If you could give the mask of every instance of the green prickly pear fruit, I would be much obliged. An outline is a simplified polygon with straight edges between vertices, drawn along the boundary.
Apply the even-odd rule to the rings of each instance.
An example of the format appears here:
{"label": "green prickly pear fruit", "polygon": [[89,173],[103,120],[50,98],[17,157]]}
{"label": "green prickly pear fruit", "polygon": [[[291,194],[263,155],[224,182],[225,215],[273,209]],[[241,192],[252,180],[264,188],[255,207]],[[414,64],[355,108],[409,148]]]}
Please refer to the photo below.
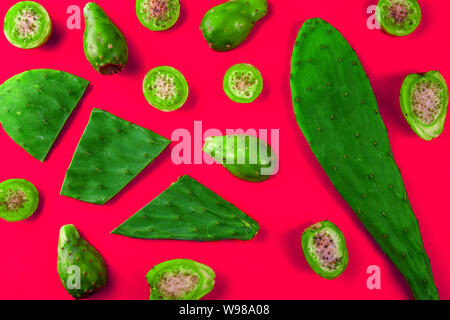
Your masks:
{"label": "green prickly pear fruit", "polygon": [[95,70],[104,75],[111,75],[121,72],[124,68],[128,61],[128,47],[124,36],[116,26],[105,13],[96,3],[90,2],[84,8],[85,23],[84,44],[85,55]]}
{"label": "green prickly pear fruit", "polygon": [[268,9],[268,5],[267,0],[230,0],[211,9],[206,13],[202,20],[200,28],[209,46],[216,51],[228,51],[238,46],[248,37],[256,22],[266,16]]}
{"label": "green prickly pear fruit", "polygon": [[58,257],[57,268],[62,284],[68,293],[77,299],[82,299],[102,289],[106,286],[108,274],[104,260],[100,253],[84,239],[80,235],[75,226],[69,224],[63,226],[60,230],[58,249]]}

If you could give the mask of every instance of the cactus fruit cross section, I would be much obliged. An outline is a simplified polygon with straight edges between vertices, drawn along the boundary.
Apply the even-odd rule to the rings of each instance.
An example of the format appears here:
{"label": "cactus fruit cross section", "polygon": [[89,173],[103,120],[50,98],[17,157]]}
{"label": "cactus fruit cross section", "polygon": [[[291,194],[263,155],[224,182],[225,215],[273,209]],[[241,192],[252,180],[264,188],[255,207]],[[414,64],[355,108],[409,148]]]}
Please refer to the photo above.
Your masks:
{"label": "cactus fruit cross section", "polygon": [[126,40],[121,32],[105,13],[96,3],[90,2],[84,8],[85,25],[84,40],[84,50],[87,58],[96,71],[104,75],[112,75],[121,72],[125,67],[128,61],[128,48]]}
{"label": "cactus fruit cross section", "polygon": [[326,220],[310,226],[302,234],[301,244],[304,255],[311,268],[320,276],[326,279],[334,279],[341,275],[345,270],[348,264],[348,253],[344,236],[337,226],[329,221]]}
{"label": "cactus fruit cross section", "polygon": [[215,272],[208,266],[192,260],[184,259],[174,259],[159,264],[155,266],[148,272],[146,276],[150,289],[150,295],[149,300],[198,300],[213,290],[215,282]]}
{"label": "cactus fruit cross section", "polygon": [[420,24],[422,15],[420,6],[417,0],[379,0],[376,11],[376,17],[380,24],[383,31],[394,36],[405,36],[413,32]]}
{"label": "cactus fruit cross section", "polygon": [[247,38],[254,27],[255,23],[267,15],[268,8],[268,4],[266,0],[230,0],[212,8],[206,13],[202,20],[200,28],[209,46],[216,51],[228,51],[240,45]]}
{"label": "cactus fruit cross section", "polygon": [[81,99],[89,83],[88,81],[65,72],[45,69],[26,71],[11,78],[0,86],[0,121],[4,130],[15,142],[36,159],[43,161],[46,157],[68,118]]}
{"label": "cactus fruit cross section", "polygon": [[446,117],[449,98],[448,86],[439,71],[430,71],[430,72],[419,74],[411,74],[406,77],[402,85],[400,96],[400,103],[403,114],[413,131],[421,138],[428,141],[437,137],[443,132]]}
{"label": "cactus fruit cross section", "polygon": [[226,72],[223,83],[224,90],[228,97],[232,100],[239,103],[251,103],[261,94],[263,87],[263,79],[258,69],[251,64],[241,63],[233,66]]}
{"label": "cactus fruit cross section", "polygon": [[90,120],[78,145],[69,168],[60,194],[83,201],[96,204],[104,204],[112,198],[132,180],[158,156],[170,144],[169,140],[149,130],[128,122],[102,110],[94,109],[91,114]]}
{"label": "cactus fruit cross section", "polygon": [[71,296],[77,299],[82,299],[104,288],[107,284],[108,274],[104,260],[100,253],[81,236],[74,225],[69,224],[61,227],[59,236],[58,249],[57,269],[62,285]]}
{"label": "cactus fruit cross section", "polygon": [[175,25],[180,15],[180,5],[179,0],[136,0],[136,10],[137,16],[139,20],[144,26],[153,31],[161,31],[169,29]]}
{"label": "cactus fruit cross section", "polygon": [[424,248],[417,220],[411,207],[400,172],[393,157],[386,129],[378,110],[377,102],[366,74],[355,52],[337,30],[325,21],[315,18],[305,22],[298,35],[292,56],[291,71],[291,87],[294,109],[297,121],[312,150],[335,187],[355,212],[366,228],[408,281],[416,299],[438,299],[438,293],[434,282],[429,260]]}
{"label": "cactus fruit cross section", "polygon": [[240,179],[252,182],[261,182],[267,180],[274,172],[277,160],[275,154],[266,142],[254,136],[248,135],[237,135],[232,135],[208,137],[205,141],[203,151],[213,158],[219,163],[223,165],[230,173]]}
{"label": "cactus fruit cross section", "polygon": [[28,218],[36,211],[39,201],[39,194],[33,184],[28,181],[21,179],[10,179],[0,183],[0,218],[10,222],[20,221]]}
{"label": "cactus fruit cross section", "polygon": [[146,206],[115,229],[111,233],[134,238],[155,239],[170,239],[183,240],[212,241],[228,239],[250,240],[256,235],[259,229],[259,224],[243,212],[189,176],[185,175],[181,177],[167,189]]}
{"label": "cactus fruit cross section", "polygon": [[48,12],[39,3],[32,1],[20,1],[10,8],[5,17],[4,24],[4,32],[6,37],[10,43],[19,48],[26,49],[30,49],[39,47],[45,44],[51,36],[52,30],[52,23]]}

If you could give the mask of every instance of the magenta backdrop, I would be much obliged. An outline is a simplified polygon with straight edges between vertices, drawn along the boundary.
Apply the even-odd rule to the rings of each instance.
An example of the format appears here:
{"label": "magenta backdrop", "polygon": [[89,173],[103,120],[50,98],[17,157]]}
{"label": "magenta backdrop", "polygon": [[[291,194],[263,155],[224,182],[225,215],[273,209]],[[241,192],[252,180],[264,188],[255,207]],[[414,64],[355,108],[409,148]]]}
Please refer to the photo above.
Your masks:
{"label": "magenta backdrop", "polygon": [[[171,31],[157,33],[144,28],[136,18],[134,1],[97,1],[125,34],[130,50],[130,63],[122,74],[108,77],[97,74],[85,58],[82,45],[83,30],[68,30],[66,8],[73,4],[82,7],[88,1],[68,0],[41,0],[54,21],[54,34],[43,48],[28,51],[14,48],[2,34],[0,41],[2,61],[1,82],[18,73],[35,68],[60,69],[88,79],[92,83],[86,95],[68,122],[48,158],[43,164],[29,156],[0,130],[0,179],[26,178],[36,185],[41,195],[40,209],[32,218],[20,223],[0,222],[0,299],[71,299],[61,285],[56,269],[58,231],[63,224],[72,223],[104,256],[110,272],[109,283],[106,289],[94,295],[92,299],[147,299],[149,290],[145,278],[146,272],[155,264],[174,258],[190,258],[209,265],[217,272],[216,286],[208,299],[411,299],[407,285],[332,186],[308,147],[294,119],[289,88],[289,74],[291,50],[300,25],[308,18],[321,17],[339,29],[358,53],[374,88],[382,115],[388,128],[392,146],[420,225],[441,297],[450,299],[450,265],[446,229],[450,223],[448,193],[450,186],[450,131],[431,142],[422,141],[409,128],[400,111],[398,96],[403,77],[408,73],[438,69],[450,81],[449,44],[444,38],[448,31],[449,2],[440,0],[421,1],[424,21],[414,35],[403,38],[393,38],[366,26],[368,5],[376,4],[376,0],[359,0],[345,6],[339,1],[270,0],[270,13],[242,46],[228,53],[217,53],[208,48],[199,29],[203,13],[222,0],[183,0],[180,21]],[[203,120],[203,129],[254,128],[280,129],[280,149],[281,167],[278,175],[264,183],[254,184],[236,179],[218,165],[173,165],[169,149],[115,198],[104,206],[91,205],[58,195],[65,173],[93,107],[101,108],[170,138],[173,130],[184,127],[192,132],[194,120]],[[227,241],[208,243],[138,240],[110,234],[111,230],[146,204],[183,174],[188,174],[236,205],[260,223],[261,231],[253,241]],[[302,229],[322,219],[329,219],[338,225],[346,236],[350,257],[348,270],[337,280],[323,280],[309,269],[299,246]],[[174,113],[163,113],[147,105],[141,91],[142,79],[149,69],[160,65],[170,65],[180,70],[187,78],[191,91],[187,105]],[[252,63],[262,71],[265,86],[262,96],[250,105],[234,104],[222,92],[223,75],[229,66],[241,62]],[[377,264],[381,269],[381,290],[368,290],[366,268]],[[16,1],[2,0],[0,4],[0,19]]]}

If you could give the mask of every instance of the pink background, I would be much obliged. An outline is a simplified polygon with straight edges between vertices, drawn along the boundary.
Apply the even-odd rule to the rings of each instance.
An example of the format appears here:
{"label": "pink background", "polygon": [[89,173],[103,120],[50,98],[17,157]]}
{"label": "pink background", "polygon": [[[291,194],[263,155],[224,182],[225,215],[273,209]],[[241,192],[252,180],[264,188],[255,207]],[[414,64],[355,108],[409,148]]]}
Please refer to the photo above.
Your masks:
{"label": "pink background", "polygon": [[[135,15],[134,1],[97,1],[125,34],[130,50],[130,63],[121,75],[109,77],[98,75],[85,59],[82,44],[83,30],[67,30],[67,6],[74,4],[82,7],[88,1],[70,0],[40,0],[54,20],[54,34],[43,48],[28,51],[15,48],[0,35],[2,63],[1,82],[18,73],[35,68],[52,68],[67,71],[90,80],[91,86],[43,164],[29,156],[1,130],[0,135],[0,179],[26,178],[36,185],[41,195],[40,209],[32,218],[20,223],[0,222],[0,299],[71,299],[60,283],[56,268],[58,232],[62,224],[73,223],[104,256],[110,272],[109,283],[106,289],[94,295],[92,299],[147,299],[149,291],[145,278],[146,272],[155,264],[174,258],[190,258],[209,265],[217,272],[216,286],[208,299],[407,299],[411,297],[405,281],[377,246],[332,186],[308,147],[294,119],[289,88],[290,54],[298,29],[305,20],[317,16],[329,21],[342,32],[359,55],[371,80],[383,118],[388,128],[395,157],[402,171],[412,204],[418,218],[441,298],[450,298],[450,264],[448,244],[450,170],[448,164],[450,152],[450,131],[445,131],[436,141],[426,142],[414,135],[403,118],[398,103],[399,90],[404,76],[408,73],[439,69],[450,81],[449,45],[447,41],[449,2],[440,0],[422,1],[423,23],[411,37],[393,38],[366,27],[366,8],[377,0],[352,1],[351,5],[332,0],[314,1],[270,0],[270,14],[256,28],[246,43],[229,53],[217,53],[208,48],[198,28],[203,14],[222,0],[183,0],[180,20],[172,30],[159,33],[149,31],[140,24]],[[169,149],[106,206],[91,205],[58,195],[65,173],[93,107],[101,108],[170,138],[173,130],[184,127],[192,132],[194,120],[203,120],[203,129],[250,128],[280,129],[280,151],[281,165],[279,174],[265,183],[253,184],[235,178],[218,165],[173,165]],[[110,234],[111,230],[146,204],[183,174],[189,174],[246,212],[260,223],[261,232],[250,242],[228,241],[208,243],[136,240]],[[309,225],[327,218],[338,225],[346,236],[350,257],[348,269],[340,278],[331,281],[322,279],[310,270],[302,255],[299,243],[302,230]],[[191,91],[187,105],[174,113],[163,113],[147,105],[141,91],[141,81],[148,70],[158,65],[170,65],[180,70],[187,78]],[[241,62],[252,63],[262,71],[265,86],[262,96],[251,105],[235,104],[227,98],[221,89],[224,72],[232,65]],[[381,290],[368,290],[366,268],[371,265],[381,266]],[[0,4],[0,19],[16,1],[2,0]]]}

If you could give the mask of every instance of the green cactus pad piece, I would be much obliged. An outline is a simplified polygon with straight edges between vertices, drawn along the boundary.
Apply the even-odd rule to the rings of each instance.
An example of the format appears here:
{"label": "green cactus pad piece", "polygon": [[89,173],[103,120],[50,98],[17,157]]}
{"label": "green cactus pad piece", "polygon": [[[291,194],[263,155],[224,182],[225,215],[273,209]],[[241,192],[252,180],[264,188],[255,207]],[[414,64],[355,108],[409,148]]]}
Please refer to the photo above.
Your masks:
{"label": "green cactus pad piece", "polygon": [[137,16],[139,20],[144,26],[153,31],[161,31],[169,29],[175,25],[180,15],[180,5],[179,0],[136,0],[136,10]]}
{"label": "green cactus pad piece", "polygon": [[258,69],[251,64],[241,63],[233,66],[226,72],[223,83],[224,90],[228,97],[232,100],[239,103],[251,103],[261,94],[263,87],[263,79]]}
{"label": "green cactus pad piece", "polygon": [[167,189],[146,206],[115,229],[111,233],[134,238],[155,239],[170,239],[183,240],[212,241],[228,239],[250,240],[257,234],[259,227],[256,222],[240,210],[189,176],[185,175],[181,177]]}
{"label": "green cactus pad piece", "polygon": [[411,207],[400,172],[393,157],[385,125],[379,113],[376,99],[366,73],[353,49],[336,29],[323,20],[316,18],[305,22],[298,35],[292,57],[291,72],[291,86],[294,109],[297,121],[312,150],[335,187],[355,212],[366,228],[408,281],[414,295],[418,299],[438,299],[438,293],[434,282],[429,260],[424,249],[417,220]]}
{"label": "green cactus pad piece", "polygon": [[326,279],[334,279],[340,276],[345,270],[348,264],[348,253],[345,241],[345,238],[339,228],[334,224],[326,220],[310,226],[302,233],[301,244],[304,255],[311,268],[320,276]]}
{"label": "green cactus pad piece", "polygon": [[213,290],[215,282],[215,272],[208,266],[192,260],[184,259],[174,259],[159,264],[155,266],[148,272],[146,276],[150,289],[150,295],[149,300],[198,300]]}
{"label": "green cactus pad piece", "polygon": [[104,260],[100,253],[81,236],[74,225],[69,224],[61,227],[59,236],[58,247],[57,269],[62,285],[70,295],[77,299],[82,299],[104,288],[107,284],[108,274]]}
{"label": "green cactus pad piece", "polygon": [[79,143],[70,166],[67,172],[60,195],[71,197],[86,202],[97,204],[104,204],[117,194],[121,190],[155,159],[170,144],[169,140],[149,130],[128,122],[102,110],[93,109],[89,122]]}
{"label": "green cactus pad piece", "polygon": [[439,71],[431,71],[423,74],[411,74],[406,77],[402,85],[400,96],[400,105],[405,118],[415,133],[424,140],[429,141],[439,136],[443,132],[449,99],[449,94],[447,84]]}
{"label": "green cactus pad piece", "polygon": [[276,157],[270,146],[264,141],[254,136],[248,135],[228,135],[222,136],[208,137],[205,141],[203,151],[209,155],[222,165],[232,174],[240,179],[252,182],[261,182],[267,180],[273,173],[276,167]]}
{"label": "green cactus pad piece", "polygon": [[6,37],[10,43],[19,48],[26,49],[38,48],[46,43],[50,37],[52,32],[52,23],[49,15],[43,6],[36,2],[32,1],[20,1],[10,8],[5,17],[4,24],[4,32]]}
{"label": "green cactus pad piece", "polygon": [[405,36],[413,32],[420,24],[422,15],[420,6],[417,0],[380,0],[377,5],[376,16],[381,26],[382,30],[388,34],[395,36]]}
{"label": "green cactus pad piece", "polygon": [[267,0],[230,0],[212,8],[206,13],[202,20],[200,28],[206,41],[211,48],[216,51],[229,51],[238,46],[247,39],[255,24],[257,22],[267,15],[268,9],[268,5]]}
{"label": "green cactus pad piece", "polygon": [[0,121],[4,130],[15,142],[36,159],[43,161],[46,157],[68,118],[81,99],[89,83],[88,81],[68,73],[55,70],[41,69],[26,71],[11,78],[0,86]]}
{"label": "green cactus pad piece", "polygon": [[86,4],[83,11],[85,19],[85,29],[83,42],[84,46],[84,50],[86,57],[96,71],[104,75],[112,75],[121,72],[125,67],[128,61],[128,45],[122,33],[101,8],[95,3],[91,2]]}
{"label": "green cactus pad piece", "polygon": [[10,179],[0,183],[0,218],[10,222],[21,221],[28,218],[36,211],[39,201],[39,195],[37,190],[33,184],[28,181],[21,179]]}

